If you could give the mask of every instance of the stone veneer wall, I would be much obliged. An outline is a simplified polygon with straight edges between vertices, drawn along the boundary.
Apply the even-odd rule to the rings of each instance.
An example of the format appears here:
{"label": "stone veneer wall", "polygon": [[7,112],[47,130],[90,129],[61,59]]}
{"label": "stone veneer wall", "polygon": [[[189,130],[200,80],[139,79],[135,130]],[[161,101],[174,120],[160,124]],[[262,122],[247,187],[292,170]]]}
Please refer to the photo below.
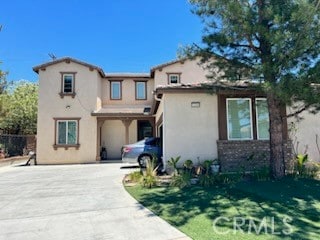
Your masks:
{"label": "stone veneer wall", "polygon": [[[269,140],[243,140],[239,141],[235,140],[217,140],[218,151],[218,155],[222,172],[243,171],[252,171],[261,169],[263,167],[270,167],[270,155]],[[285,145],[286,167],[287,170],[290,170],[292,166],[292,154],[291,143],[287,142]]]}

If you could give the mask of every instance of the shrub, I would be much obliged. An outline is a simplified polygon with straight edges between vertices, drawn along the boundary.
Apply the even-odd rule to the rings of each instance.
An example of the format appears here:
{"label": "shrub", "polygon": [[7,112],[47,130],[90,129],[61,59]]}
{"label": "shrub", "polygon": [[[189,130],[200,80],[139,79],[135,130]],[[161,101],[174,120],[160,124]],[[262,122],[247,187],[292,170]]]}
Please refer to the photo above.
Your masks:
{"label": "shrub", "polygon": [[183,166],[185,169],[186,170],[192,171],[193,167],[193,163],[192,160],[186,160],[183,165]]}
{"label": "shrub", "polygon": [[214,175],[214,182],[217,183],[224,184],[228,184],[235,183],[241,181],[243,177],[242,178],[242,173],[238,172],[234,172],[236,173],[221,173]]}
{"label": "shrub", "polygon": [[153,160],[147,160],[146,164],[146,168],[141,179],[141,183],[143,187],[146,187],[151,188],[156,185],[157,181],[157,171],[158,167],[155,167],[155,159],[151,159]]}
{"label": "shrub", "polygon": [[215,176],[207,174],[203,174],[198,177],[199,179],[199,183],[201,186],[206,187],[212,186],[215,182]]}
{"label": "shrub", "polygon": [[299,176],[307,178],[311,178],[316,179],[314,178],[319,178],[320,170],[320,164],[315,162],[311,162],[307,163],[304,165],[302,174]]}
{"label": "shrub", "polygon": [[142,182],[142,186],[144,187],[151,188],[155,186],[156,186],[157,180],[155,176],[149,175],[145,175],[144,177],[143,175]]}
{"label": "shrub", "polygon": [[172,158],[168,161],[168,165],[172,167],[174,171],[173,175],[178,175],[178,171],[177,164],[179,161],[181,157],[182,156],[179,156],[175,158],[171,157]]}
{"label": "shrub", "polygon": [[190,172],[186,171],[179,174],[173,176],[170,185],[176,187],[177,187],[181,189],[187,187],[191,185],[191,181],[192,175]]}
{"label": "shrub", "polygon": [[202,169],[201,174],[200,173],[198,177],[199,179],[199,183],[201,186],[208,187],[214,184],[215,182],[215,176],[213,176],[211,168],[211,164],[212,165],[214,161],[212,160],[205,160],[202,165]]}
{"label": "shrub", "polygon": [[259,181],[263,181],[270,180],[270,171],[269,167],[265,166],[260,169],[259,169],[253,173],[254,180],[255,179]]}
{"label": "shrub", "polygon": [[308,158],[308,154],[298,154],[296,157],[297,170],[297,174],[302,175],[304,174],[305,167],[305,163],[309,160]]}
{"label": "shrub", "polygon": [[202,165],[203,165],[204,168],[207,174],[209,174],[211,171],[211,165],[213,164],[214,160],[205,160]]}
{"label": "shrub", "polygon": [[143,177],[143,175],[141,171],[137,171],[133,172],[128,175],[128,179],[132,182],[136,182],[134,183],[140,182],[142,177]]}

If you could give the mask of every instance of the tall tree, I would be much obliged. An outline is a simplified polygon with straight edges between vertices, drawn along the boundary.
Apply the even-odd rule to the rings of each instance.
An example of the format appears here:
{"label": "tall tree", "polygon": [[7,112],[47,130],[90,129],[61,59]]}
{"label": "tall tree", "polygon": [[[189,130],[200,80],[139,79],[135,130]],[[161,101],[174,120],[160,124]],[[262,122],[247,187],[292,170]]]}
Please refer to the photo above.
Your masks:
{"label": "tall tree", "polygon": [[37,114],[38,86],[37,84],[26,82],[21,82],[14,86],[13,91],[8,91],[1,95],[2,109],[2,115],[0,119],[0,127],[7,132],[14,134],[36,134]]}
{"label": "tall tree", "polygon": [[[281,178],[285,173],[284,153],[283,124],[287,116],[281,116],[281,109],[286,105],[290,105],[295,102],[304,102],[303,106],[297,110],[296,115],[306,109],[319,110],[320,96],[319,88],[320,72],[320,0],[194,0],[190,0],[194,13],[200,16],[203,21],[205,28],[201,47],[194,45],[187,49],[190,54],[202,55],[202,60],[210,68],[219,68],[224,75],[219,75],[226,78],[231,73],[241,76],[249,69],[251,76],[261,79],[259,89],[266,93],[269,112],[270,150],[271,172],[274,178]],[[211,65],[209,60],[214,57],[215,61]]]}

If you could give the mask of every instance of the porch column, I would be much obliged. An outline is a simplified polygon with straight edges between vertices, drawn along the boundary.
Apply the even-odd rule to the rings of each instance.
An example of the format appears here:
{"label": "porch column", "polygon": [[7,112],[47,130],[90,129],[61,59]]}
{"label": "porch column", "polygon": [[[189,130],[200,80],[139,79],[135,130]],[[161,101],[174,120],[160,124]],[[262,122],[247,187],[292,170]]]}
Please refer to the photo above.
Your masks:
{"label": "porch column", "polygon": [[105,120],[97,119],[97,142],[96,157],[96,161],[100,161],[101,159],[100,155],[101,145],[101,128],[103,125]]}
{"label": "porch column", "polygon": [[126,120],[122,120],[123,125],[124,123],[125,129],[125,144],[129,144],[129,127],[132,122],[132,119],[124,119]]}

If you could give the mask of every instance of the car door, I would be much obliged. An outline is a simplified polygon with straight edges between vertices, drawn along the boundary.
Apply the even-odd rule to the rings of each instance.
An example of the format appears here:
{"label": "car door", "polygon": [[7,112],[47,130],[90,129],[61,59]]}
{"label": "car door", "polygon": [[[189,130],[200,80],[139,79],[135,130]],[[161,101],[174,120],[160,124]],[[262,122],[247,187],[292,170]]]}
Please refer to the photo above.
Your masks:
{"label": "car door", "polygon": [[161,161],[162,151],[160,145],[160,139],[158,138],[149,138],[151,139],[147,139],[145,143],[145,152],[150,154],[153,155],[157,156],[159,162],[160,159]]}

